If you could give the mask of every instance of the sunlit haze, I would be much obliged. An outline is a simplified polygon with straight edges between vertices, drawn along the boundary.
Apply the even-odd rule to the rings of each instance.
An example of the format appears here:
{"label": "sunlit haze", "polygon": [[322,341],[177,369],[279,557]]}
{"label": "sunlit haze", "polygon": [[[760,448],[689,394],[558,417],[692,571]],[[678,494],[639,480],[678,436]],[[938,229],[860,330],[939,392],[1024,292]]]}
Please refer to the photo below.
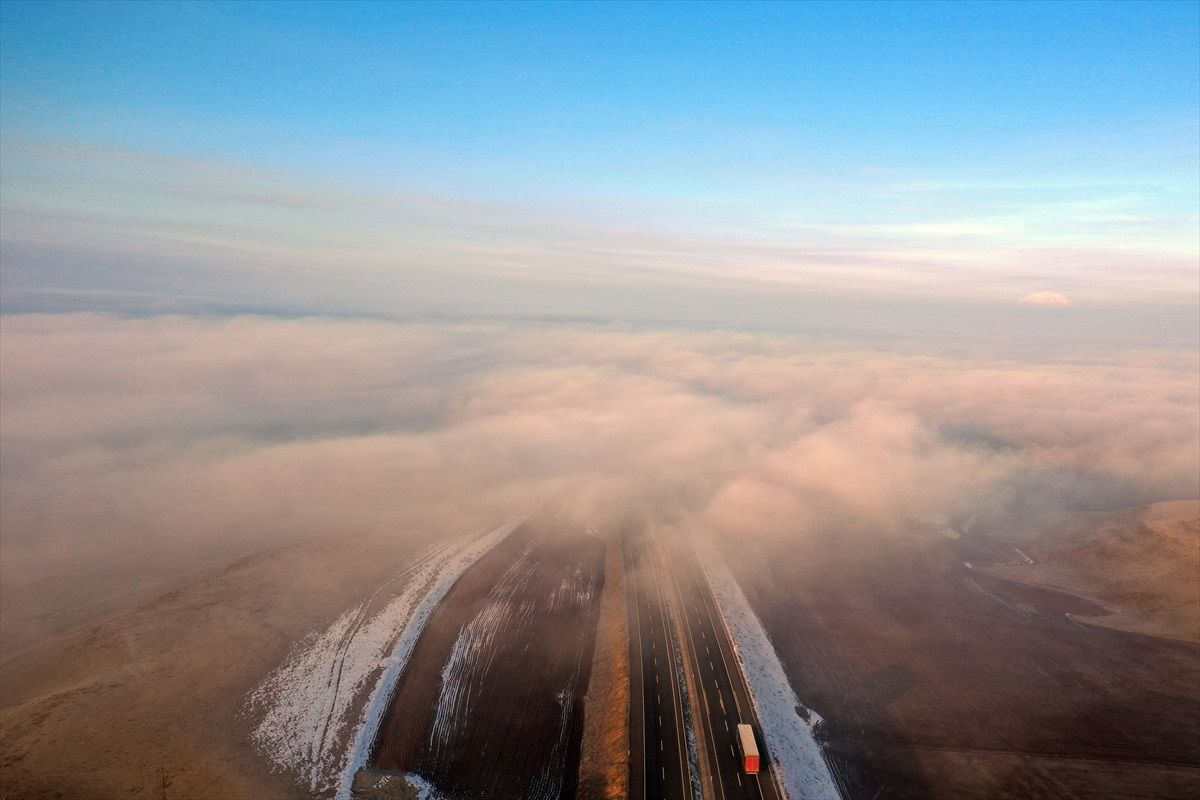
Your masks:
{"label": "sunlit haze", "polygon": [[0,789],[2,797],[426,800],[1195,797],[1200,791],[1200,3],[502,3],[13,2],[0,3]]}

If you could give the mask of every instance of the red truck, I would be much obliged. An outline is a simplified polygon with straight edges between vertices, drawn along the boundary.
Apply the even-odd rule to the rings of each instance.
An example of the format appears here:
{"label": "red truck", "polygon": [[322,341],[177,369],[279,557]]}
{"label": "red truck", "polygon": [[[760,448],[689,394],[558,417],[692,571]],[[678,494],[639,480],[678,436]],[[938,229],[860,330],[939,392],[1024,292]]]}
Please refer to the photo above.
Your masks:
{"label": "red truck", "polygon": [[737,724],[737,730],[739,746],[745,773],[750,774],[757,774],[760,769],[760,755],[752,726],[748,724]]}

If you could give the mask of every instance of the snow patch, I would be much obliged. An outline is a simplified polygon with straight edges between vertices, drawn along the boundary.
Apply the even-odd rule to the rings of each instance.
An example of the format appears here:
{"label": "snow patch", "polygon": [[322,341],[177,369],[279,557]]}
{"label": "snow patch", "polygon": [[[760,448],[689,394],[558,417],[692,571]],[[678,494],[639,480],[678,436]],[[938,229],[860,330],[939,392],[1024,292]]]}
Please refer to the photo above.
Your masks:
{"label": "snow patch", "polygon": [[1026,604],[1008,600],[983,586],[972,578],[968,577],[963,581],[968,587],[990,599],[994,602],[1006,608],[1024,616],[1031,616],[1037,614],[1036,610]]}
{"label": "snow patch", "polygon": [[414,773],[405,773],[404,778],[410,788],[416,790],[418,800],[443,800],[443,795],[440,794],[434,786],[421,776]]}
{"label": "snow patch", "polygon": [[[287,657],[246,698],[245,711],[261,718],[250,736],[253,743],[278,770],[292,774],[318,795],[329,794],[340,784],[339,794],[348,797],[354,772],[363,762],[386,703],[377,701],[382,686],[389,691],[429,614],[465,569],[520,523],[511,523],[474,539],[457,539],[434,548],[404,570],[378,585],[370,596],[337,618],[326,630],[309,634],[292,648]],[[351,712],[374,676],[378,676],[371,698],[352,731]],[[400,586],[400,593],[376,612],[378,599]],[[347,752],[344,744],[353,740],[355,748]]]}
{"label": "snow patch", "polygon": [[775,774],[782,791],[790,800],[839,799],[840,795],[821,749],[814,736],[814,730],[821,720],[820,716],[800,703],[785,673],[769,637],[733,576],[719,556],[709,548],[698,546],[708,578],[725,624],[734,644],[735,654],[746,676]]}
{"label": "snow patch", "polygon": [[506,524],[473,541],[466,542],[445,557],[422,586],[424,590],[418,598],[418,592],[406,593],[397,603],[407,599],[408,605],[401,610],[403,619],[397,618],[395,629],[399,635],[383,670],[376,682],[369,699],[359,718],[351,748],[343,759],[337,794],[338,800],[349,800],[355,773],[366,764],[378,727],[387,708],[400,675],[425,625],[435,609],[466,570],[520,525],[518,520]]}
{"label": "snow patch", "polygon": [[531,555],[538,549],[539,541],[526,546],[519,557],[505,572],[489,594],[488,604],[480,613],[465,624],[461,630],[449,658],[441,671],[441,686],[434,719],[430,732],[430,744],[433,760],[439,760],[444,749],[463,733],[463,727],[471,724],[472,693],[489,682],[488,677],[498,650],[495,643],[500,634],[513,625],[514,619],[531,623],[535,609],[524,591],[536,567]]}

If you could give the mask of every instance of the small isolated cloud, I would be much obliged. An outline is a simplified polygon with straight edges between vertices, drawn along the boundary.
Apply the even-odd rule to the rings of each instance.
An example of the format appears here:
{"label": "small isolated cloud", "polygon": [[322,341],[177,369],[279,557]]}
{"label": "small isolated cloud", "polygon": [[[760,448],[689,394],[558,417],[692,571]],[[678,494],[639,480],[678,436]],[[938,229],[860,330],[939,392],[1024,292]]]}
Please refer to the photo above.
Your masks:
{"label": "small isolated cloud", "polygon": [[1044,306],[1054,306],[1063,307],[1072,305],[1072,301],[1065,295],[1060,293],[1047,291],[1032,293],[1020,299],[1021,304]]}

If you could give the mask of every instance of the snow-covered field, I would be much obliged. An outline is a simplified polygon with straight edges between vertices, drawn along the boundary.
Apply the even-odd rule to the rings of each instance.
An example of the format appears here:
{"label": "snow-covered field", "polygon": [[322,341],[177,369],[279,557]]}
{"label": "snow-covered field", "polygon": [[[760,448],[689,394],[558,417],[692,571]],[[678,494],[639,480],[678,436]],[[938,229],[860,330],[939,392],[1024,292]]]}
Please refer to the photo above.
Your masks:
{"label": "snow-covered field", "polygon": [[[355,770],[363,765],[391,691],[429,616],[459,577],[474,562],[517,527],[520,522],[512,522],[478,537],[454,540],[429,551],[422,558],[376,588],[362,603],[347,611],[322,632],[314,632],[295,646],[287,658],[248,695],[247,710],[262,717],[252,736],[255,745],[279,769],[293,774],[317,793],[348,797]],[[351,716],[374,677],[373,689],[356,721]],[[400,592],[392,600],[384,601],[389,592]]]}
{"label": "snow-covered field", "polygon": [[838,800],[840,794],[813,733],[814,726],[820,722],[820,716],[806,708],[807,721],[797,711],[802,707],[786,675],[770,640],[734,577],[712,547],[697,546],[705,569],[749,686],[775,773],[784,792],[792,800],[827,798]]}

